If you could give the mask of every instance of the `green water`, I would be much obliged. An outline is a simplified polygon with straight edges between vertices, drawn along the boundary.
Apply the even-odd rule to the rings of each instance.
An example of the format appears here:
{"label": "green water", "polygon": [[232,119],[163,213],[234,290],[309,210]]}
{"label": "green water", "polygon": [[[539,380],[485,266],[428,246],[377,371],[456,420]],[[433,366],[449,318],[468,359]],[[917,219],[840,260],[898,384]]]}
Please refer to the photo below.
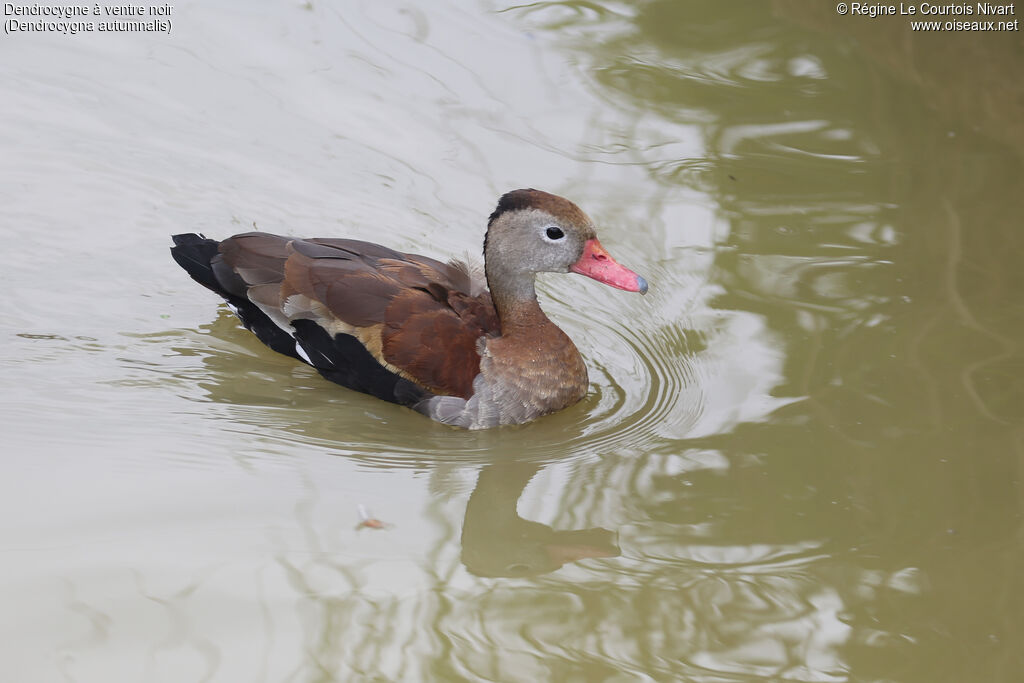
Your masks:
{"label": "green water", "polygon": [[[3,530],[0,534],[0,678],[13,681],[697,681],[1007,682],[1022,681],[1024,629],[1024,303],[1024,42],[1019,31],[914,33],[905,17],[840,16],[829,3],[655,1],[624,3],[251,4],[223,2],[175,5],[171,34],[11,34],[0,37],[0,182],[4,342],[0,347]],[[437,257],[479,252],[485,219],[501,192],[528,185],[567,195],[598,221],[603,245],[652,284],[644,299],[566,275],[541,280],[542,305],[576,342],[590,367],[592,391],[580,405],[527,426],[462,433],[325,382],[307,368],[265,349],[168,259],[168,234],[196,229],[216,238],[256,227],[285,234],[359,237]],[[388,526],[359,528],[360,506]]]}

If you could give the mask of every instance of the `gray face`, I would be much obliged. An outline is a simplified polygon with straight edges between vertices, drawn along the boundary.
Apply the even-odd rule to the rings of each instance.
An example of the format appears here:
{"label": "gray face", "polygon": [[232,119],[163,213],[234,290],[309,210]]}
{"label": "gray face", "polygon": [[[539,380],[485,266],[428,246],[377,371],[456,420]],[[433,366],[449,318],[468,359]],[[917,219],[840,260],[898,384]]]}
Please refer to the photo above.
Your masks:
{"label": "gray face", "polygon": [[486,258],[489,271],[520,274],[542,272],[568,272],[569,266],[577,262],[583,253],[584,243],[595,235],[590,225],[577,225],[570,221],[557,217],[542,209],[530,208],[507,212],[494,221],[489,230]]}

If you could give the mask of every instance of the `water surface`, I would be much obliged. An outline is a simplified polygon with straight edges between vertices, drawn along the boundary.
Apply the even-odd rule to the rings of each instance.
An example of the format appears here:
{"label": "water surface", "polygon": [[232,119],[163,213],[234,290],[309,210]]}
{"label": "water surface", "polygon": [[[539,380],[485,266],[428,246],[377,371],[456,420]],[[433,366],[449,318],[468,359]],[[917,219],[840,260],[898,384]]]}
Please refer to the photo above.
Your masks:
{"label": "water surface", "polygon": [[[0,348],[3,531],[0,535],[0,676],[13,681],[551,680],[1017,682],[1022,662],[1024,315],[1021,34],[911,34],[902,20],[838,17],[831,6],[786,0],[726,3],[654,0],[640,3],[378,3],[176,3],[172,34],[15,34],[0,38],[0,179],[4,340]],[[168,258],[169,233],[197,230],[217,238],[245,230],[369,239],[436,257],[479,253],[485,220],[501,192],[528,185],[567,195],[598,221],[604,246],[652,283],[645,299],[567,275],[541,278],[542,305],[577,343],[590,368],[592,391],[580,405],[529,425],[468,434],[325,382],[310,369],[265,349]],[[389,526],[359,529],[359,505]]]}

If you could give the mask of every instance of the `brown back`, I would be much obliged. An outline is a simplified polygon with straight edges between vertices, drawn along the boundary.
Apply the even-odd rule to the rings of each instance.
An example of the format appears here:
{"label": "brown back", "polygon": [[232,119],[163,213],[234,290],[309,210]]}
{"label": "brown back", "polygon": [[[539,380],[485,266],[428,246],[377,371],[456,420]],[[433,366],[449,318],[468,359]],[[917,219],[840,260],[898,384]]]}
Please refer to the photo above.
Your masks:
{"label": "brown back", "polygon": [[354,335],[378,361],[433,392],[469,398],[481,362],[476,343],[481,336],[498,336],[500,327],[489,292],[471,294],[478,288],[463,265],[442,263],[424,256],[402,253],[369,242],[333,238],[293,239],[262,233],[244,233],[222,241],[220,251],[227,272],[218,272],[218,280],[237,278],[235,288],[280,283],[280,315],[286,315],[289,299],[305,318],[310,318],[332,333],[344,332]]}

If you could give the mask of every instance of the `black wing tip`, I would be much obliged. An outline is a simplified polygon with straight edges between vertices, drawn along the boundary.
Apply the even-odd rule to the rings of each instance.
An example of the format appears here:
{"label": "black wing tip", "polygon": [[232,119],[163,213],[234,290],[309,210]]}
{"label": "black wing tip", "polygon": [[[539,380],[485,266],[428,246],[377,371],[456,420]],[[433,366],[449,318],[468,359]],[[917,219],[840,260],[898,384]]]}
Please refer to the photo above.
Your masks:
{"label": "black wing tip", "polygon": [[311,360],[314,368],[326,379],[356,391],[368,394],[389,402],[410,407],[434,394],[389,370],[379,363],[358,339],[348,334],[332,335],[315,321],[306,319],[297,319],[291,322],[295,332],[294,336]]}

